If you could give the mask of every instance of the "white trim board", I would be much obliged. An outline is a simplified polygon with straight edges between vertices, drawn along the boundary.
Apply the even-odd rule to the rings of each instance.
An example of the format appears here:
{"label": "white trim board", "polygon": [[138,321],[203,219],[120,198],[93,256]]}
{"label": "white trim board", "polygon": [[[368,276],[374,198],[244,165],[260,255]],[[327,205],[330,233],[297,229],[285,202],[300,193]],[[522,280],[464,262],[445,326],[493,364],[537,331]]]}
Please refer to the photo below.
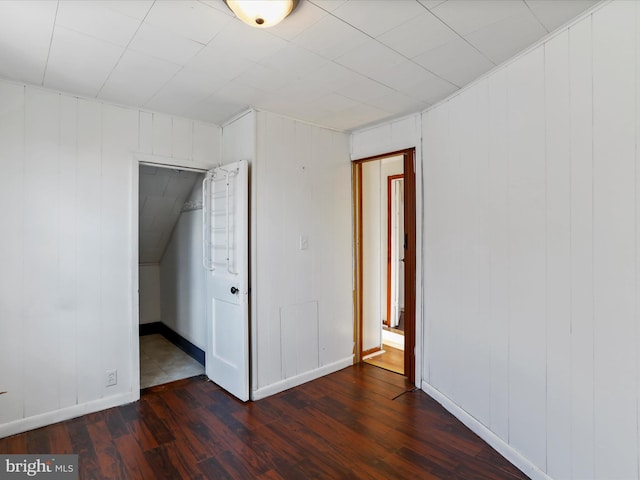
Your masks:
{"label": "white trim board", "polygon": [[138,399],[135,394],[128,392],[80,404],[75,405],[65,408],[37,415],[0,425],[0,438],[6,437],[39,428],[47,426],[63,421],[79,417],[88,414],[134,402]]}
{"label": "white trim board", "polygon": [[354,358],[352,354],[351,356],[313,370],[300,374],[252,391],[251,396],[252,401],[258,400],[281,392],[343,369],[354,364]]}
{"label": "white trim board", "polygon": [[434,387],[423,380],[421,389],[444,407],[449,412],[515,466],[533,480],[554,480],[510,445],[496,435],[484,425]]}

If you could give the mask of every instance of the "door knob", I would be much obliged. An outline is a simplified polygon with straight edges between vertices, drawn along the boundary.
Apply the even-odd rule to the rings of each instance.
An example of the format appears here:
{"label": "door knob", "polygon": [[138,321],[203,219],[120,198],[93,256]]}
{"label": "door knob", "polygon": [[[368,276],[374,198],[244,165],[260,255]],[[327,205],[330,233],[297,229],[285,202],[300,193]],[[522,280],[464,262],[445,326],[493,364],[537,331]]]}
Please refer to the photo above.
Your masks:
{"label": "door knob", "polygon": [[239,291],[238,287],[232,286],[230,290],[231,294],[232,294],[236,295]]}

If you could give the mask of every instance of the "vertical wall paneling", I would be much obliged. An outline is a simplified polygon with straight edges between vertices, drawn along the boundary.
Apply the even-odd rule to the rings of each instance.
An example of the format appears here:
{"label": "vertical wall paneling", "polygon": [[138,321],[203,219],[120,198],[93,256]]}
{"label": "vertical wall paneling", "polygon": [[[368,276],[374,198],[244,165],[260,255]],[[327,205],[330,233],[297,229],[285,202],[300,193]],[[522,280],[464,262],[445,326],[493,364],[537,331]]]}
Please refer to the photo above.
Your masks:
{"label": "vertical wall paneling", "polygon": [[287,348],[283,348],[282,365],[283,375],[287,378],[319,368],[318,355],[318,301],[312,301],[294,305],[289,305],[281,308],[282,342]]}
{"label": "vertical wall paneling", "polygon": [[455,256],[448,253],[452,235],[450,226],[451,220],[450,197],[455,194],[455,187],[447,188],[451,177],[448,171],[452,163],[449,159],[447,149],[450,125],[449,118],[449,103],[444,103],[442,108],[428,112],[425,117],[424,149],[425,167],[425,201],[427,205],[425,216],[425,258],[431,259],[425,263],[425,271],[430,273],[425,278],[426,299],[425,305],[428,316],[430,336],[425,340],[430,357],[429,374],[431,383],[444,393],[452,394],[454,378],[450,370],[455,364],[455,351],[449,347],[456,339],[454,318],[446,322],[438,321],[448,315],[449,305],[456,303],[449,298],[456,290],[450,274],[447,273],[448,262]]}
{"label": "vertical wall paneling", "polygon": [[102,297],[101,277],[95,273],[100,264],[100,258],[97,254],[101,249],[101,220],[100,216],[103,192],[101,182],[102,158],[102,120],[101,105],[92,101],[78,100],[78,116],[77,149],[78,159],[76,193],[78,207],[76,229],[78,241],[76,254],[77,276],[77,335],[79,340],[76,347],[78,361],[77,370],[77,400],[80,404],[99,398],[102,393],[103,378],[94,373],[101,370],[101,358],[96,353],[97,346],[101,345],[100,316]]}
{"label": "vertical wall paneling", "polygon": [[25,160],[25,190],[22,196],[25,205],[24,216],[32,221],[25,222],[24,251],[29,253],[24,257],[25,295],[29,300],[25,302],[25,335],[28,341],[25,346],[27,366],[24,373],[25,391],[25,416],[31,416],[57,409],[59,404],[58,379],[54,360],[58,361],[58,347],[52,340],[56,338],[60,320],[56,305],[59,289],[57,272],[59,259],[59,238],[57,234],[60,213],[58,141],[59,137],[59,110],[60,96],[36,90],[28,89],[26,93],[25,112],[26,143]]}
{"label": "vertical wall paneling", "polygon": [[488,160],[486,139],[487,135],[486,128],[487,82],[481,82],[475,89],[460,96],[460,113],[465,112],[455,120],[458,125],[458,134],[468,140],[461,143],[459,153],[459,177],[460,181],[457,231],[461,242],[459,246],[460,292],[459,330],[468,334],[459,336],[459,372],[461,380],[458,385],[458,391],[469,412],[485,424],[489,424],[490,412],[490,384],[485,374],[490,369],[490,357],[487,350],[487,282],[480,280],[489,277],[485,221],[487,214],[486,168]]}
{"label": "vertical wall paneling", "polygon": [[[192,152],[194,162],[210,163],[214,165],[218,163],[220,156],[221,130],[219,126],[194,121],[192,137],[193,141]],[[247,142],[252,147],[253,149],[253,142]],[[251,156],[245,158],[253,158],[253,152]]]}
{"label": "vertical wall paneling", "polygon": [[[175,118],[178,129],[167,131],[162,129],[173,124],[174,118],[155,114],[162,135],[154,134],[151,114],[36,88],[0,81],[0,197],[6,207],[0,214],[0,220],[7,233],[0,241],[0,372],[0,405],[0,436],[8,435],[89,412],[134,400],[139,397],[137,335],[137,246],[133,243],[137,203],[133,181],[137,178],[134,155],[141,150],[150,152],[153,138],[168,137],[187,154],[194,144],[190,121]],[[213,165],[219,157],[219,127],[201,124],[201,130],[212,138],[200,138],[199,152]],[[105,387],[106,370],[117,369],[118,385]]]}
{"label": "vertical wall paneling", "polygon": [[[102,366],[106,376],[106,370],[116,369],[121,360],[129,355],[131,345],[122,339],[129,339],[132,325],[128,320],[128,315],[131,311],[129,262],[131,257],[130,239],[132,235],[129,222],[121,221],[131,215],[132,210],[130,193],[132,189],[130,172],[131,154],[138,146],[138,114],[133,110],[107,105],[103,106],[101,190],[107,194],[102,196],[101,209],[102,224],[110,226],[101,230],[101,273],[102,289],[101,318],[101,335],[104,345],[109,347],[102,355]],[[108,387],[104,386],[104,396],[127,390],[130,386],[131,370],[118,371],[118,385]]]}
{"label": "vertical wall paneling", "polygon": [[[206,316],[205,300],[206,284],[206,274],[202,267],[202,210],[196,210],[181,213],[175,226],[162,258],[157,279],[157,298],[151,290],[149,300],[157,304],[162,322],[201,349],[206,350],[207,340],[207,324],[203,320]],[[202,176],[196,183],[189,197],[190,201],[202,201]],[[155,269],[159,267],[145,267]],[[147,286],[152,287],[152,282]]]}
{"label": "vertical wall paneling", "polygon": [[[638,296],[639,202],[639,135],[640,7],[636,2],[606,1],[586,16],[441,104],[422,113],[423,125],[425,351],[423,387],[534,478],[638,479],[640,446],[637,433],[639,409]],[[368,141],[377,148],[386,143],[375,135],[402,136],[390,123],[354,133],[353,152],[369,152]],[[489,422],[485,417],[485,384],[489,382]],[[491,361],[481,368],[469,360],[488,356]],[[486,325],[487,337],[478,336],[478,326]]]}
{"label": "vertical wall paneling", "polygon": [[153,154],[161,156],[170,157],[172,154],[172,127],[173,117],[155,113],[152,116],[152,126],[153,130],[152,134],[153,142]]}
{"label": "vertical wall paneling", "polygon": [[592,19],[590,17],[569,29],[570,120],[571,196],[571,363],[571,471],[574,479],[594,478],[594,353],[593,264],[593,178],[592,125],[593,121],[592,102],[592,40],[591,31]]}
{"label": "vertical wall paneling", "polygon": [[[314,284],[312,288],[317,292],[318,304],[318,318],[322,317],[323,321],[318,323],[318,334],[320,366],[330,365],[340,359],[348,357],[354,346],[353,329],[353,307],[352,296],[343,292],[336,295],[335,271],[346,277],[336,286],[341,289],[351,287],[351,271],[345,273],[345,263],[352,259],[352,209],[345,206],[351,206],[351,165],[345,159],[348,149],[348,137],[341,133],[315,128],[312,131],[312,142],[311,161],[314,166],[314,181],[323,187],[315,190],[316,196],[313,203],[324,202],[325,206],[321,209],[314,209],[314,242],[318,245],[332,245],[332,248],[316,248],[314,252],[313,273]],[[339,240],[336,242],[336,232],[340,232]]]}
{"label": "vertical wall paneling", "polygon": [[[315,147],[312,143],[312,126],[297,121],[293,126],[293,152],[292,165],[294,177],[290,183],[290,189],[294,191],[294,197],[296,201],[295,210],[292,214],[293,222],[288,223],[295,229],[289,233],[294,244],[295,264],[293,271],[296,279],[293,298],[295,302],[305,303],[310,301],[315,303],[317,309],[317,297],[311,297],[309,293],[314,291],[312,275],[315,253],[320,245],[309,245],[309,239],[316,240],[318,225],[314,220],[313,211],[314,203],[317,199],[314,182],[317,165],[312,162],[311,150]],[[310,329],[314,336],[307,348],[317,352],[317,323],[315,329]],[[307,239],[306,249],[301,248],[301,239]]]}
{"label": "vertical wall paneling", "polygon": [[[259,238],[257,255],[260,256],[260,249],[270,253],[264,256],[257,266],[254,276],[254,287],[256,298],[252,312],[256,321],[257,358],[254,371],[257,380],[256,389],[275,383],[282,379],[281,336],[279,302],[269,302],[269,292],[258,290],[257,285],[268,284],[279,285],[281,289],[286,287],[284,269],[280,268],[279,263],[285,256],[286,251],[280,225],[275,220],[283,215],[283,199],[286,189],[284,182],[286,173],[280,163],[284,155],[284,142],[282,142],[282,118],[260,112],[258,116],[257,137],[258,158],[253,169],[255,173],[252,177],[256,183],[257,224],[255,233]],[[277,212],[277,216],[268,214],[263,217],[260,211]],[[226,129],[223,136],[223,151],[228,137]],[[278,301],[282,292],[274,292]],[[257,308],[258,304],[265,306],[260,312]],[[263,230],[271,234],[262,234]]]}
{"label": "vertical wall paneling", "polygon": [[547,222],[546,295],[546,340],[547,426],[547,472],[554,478],[571,478],[570,450],[571,428],[570,419],[565,413],[570,410],[571,366],[570,362],[571,348],[570,326],[571,312],[571,208],[570,189],[571,179],[569,90],[568,31],[547,42],[544,47],[545,59],[546,178],[546,217]]}
{"label": "vertical wall paneling", "polygon": [[627,479],[637,476],[637,449],[631,447],[637,440],[636,402],[635,339],[635,215],[635,95],[636,91],[635,66],[635,2],[614,2],[593,16],[593,95],[594,127],[593,138],[594,172],[594,275],[595,343],[594,347],[595,369],[595,478]]}
{"label": "vertical wall paneling", "polygon": [[142,153],[151,154],[153,153],[153,114],[146,112],[140,111],[139,114],[138,139],[138,146],[137,151]]}
{"label": "vertical wall paneling", "polygon": [[[222,130],[223,140],[221,147],[223,163],[228,163],[244,159],[251,159],[255,157],[256,139],[256,115],[254,111],[249,111],[234,121],[230,124],[224,126]],[[196,123],[196,132],[195,136],[196,142],[205,145],[209,145],[212,141],[213,137],[208,129]],[[213,147],[212,143],[209,148]],[[194,146],[194,154],[196,149]]]}
{"label": "vertical wall paneling", "polygon": [[173,117],[172,134],[172,156],[177,158],[190,159],[192,158],[193,143],[192,133],[193,135],[193,121],[183,118]]}
{"label": "vertical wall paneling", "polygon": [[60,322],[58,329],[59,366],[59,386],[60,408],[76,404],[77,364],[76,350],[77,338],[77,304],[76,300],[77,282],[76,270],[77,262],[76,255],[78,243],[76,229],[77,201],[76,197],[77,175],[77,97],[60,96],[59,144],[59,181],[60,203],[59,225],[57,231],[59,236],[58,283],[60,290],[59,296]]}
{"label": "vertical wall paneling", "polygon": [[0,379],[0,391],[8,392],[0,396],[0,424],[22,418],[24,405],[24,387],[23,378],[25,365],[21,357],[25,347],[26,338],[23,305],[25,282],[23,270],[24,253],[24,215],[25,211],[24,192],[24,125],[24,86],[1,82],[0,87],[0,166],[2,170],[0,177],[0,204],[4,206],[0,213],[0,219],[4,233],[0,238],[0,262],[4,274],[0,276],[0,363],[3,367]]}
{"label": "vertical wall paneling", "polygon": [[546,299],[545,282],[546,238],[544,86],[544,48],[538,48],[507,67],[508,89],[509,223],[509,282],[510,360],[509,387],[510,441],[516,449],[527,452],[530,460],[541,469],[545,470],[546,454],[546,397],[546,350],[545,313]]}
{"label": "vertical wall paneling", "polygon": [[[640,144],[637,140],[640,136],[640,27],[640,7],[636,2],[635,21],[636,44],[635,49],[635,83],[636,87],[635,94],[635,136],[636,140],[635,157],[635,257],[635,307],[634,322],[636,329],[635,350],[636,362],[636,401],[637,409],[636,413],[638,422],[640,423]],[[640,438],[636,443],[636,454],[640,467]],[[640,478],[640,471],[638,475]]]}
{"label": "vertical wall paneling", "polygon": [[507,106],[506,69],[499,69],[487,80],[489,84],[489,127],[488,142],[489,161],[487,182],[489,187],[489,228],[490,270],[489,282],[490,296],[490,319],[488,327],[489,332],[491,409],[490,418],[491,430],[501,438],[509,439],[509,411],[508,407],[509,393],[509,328],[508,293],[509,289],[508,226],[508,217],[509,205],[508,190],[509,174],[507,150]]}
{"label": "vertical wall paneling", "polygon": [[[255,196],[255,228],[252,234],[257,239],[255,259],[252,317],[255,347],[253,398],[258,398],[320,375],[324,368],[351,363],[353,331],[351,269],[350,193],[348,147],[346,136],[264,112],[256,112],[256,158],[252,168]],[[244,145],[240,130],[230,131],[227,125],[223,130],[223,159],[236,138]],[[300,239],[306,236],[306,248],[301,248]],[[330,236],[329,244],[320,242]],[[348,176],[338,181],[340,173]],[[246,116],[236,121],[243,122]]]}

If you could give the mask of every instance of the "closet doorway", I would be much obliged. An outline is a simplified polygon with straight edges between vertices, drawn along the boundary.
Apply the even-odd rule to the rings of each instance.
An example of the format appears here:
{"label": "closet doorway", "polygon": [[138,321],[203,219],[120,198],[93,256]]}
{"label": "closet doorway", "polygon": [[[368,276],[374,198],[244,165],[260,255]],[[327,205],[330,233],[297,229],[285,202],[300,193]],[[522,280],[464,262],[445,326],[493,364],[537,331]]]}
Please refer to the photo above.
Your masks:
{"label": "closet doorway", "polygon": [[205,271],[202,265],[202,183],[205,171],[143,162],[138,167],[138,195],[139,199],[138,232],[139,322],[140,385],[142,389],[205,373],[206,320],[205,313]]}
{"label": "closet doorway", "polygon": [[402,374],[411,382],[415,383],[415,300],[416,254],[415,183],[414,148],[358,160],[353,163],[354,220],[354,246],[356,254],[355,269],[356,286],[355,293],[355,319],[356,359]]}

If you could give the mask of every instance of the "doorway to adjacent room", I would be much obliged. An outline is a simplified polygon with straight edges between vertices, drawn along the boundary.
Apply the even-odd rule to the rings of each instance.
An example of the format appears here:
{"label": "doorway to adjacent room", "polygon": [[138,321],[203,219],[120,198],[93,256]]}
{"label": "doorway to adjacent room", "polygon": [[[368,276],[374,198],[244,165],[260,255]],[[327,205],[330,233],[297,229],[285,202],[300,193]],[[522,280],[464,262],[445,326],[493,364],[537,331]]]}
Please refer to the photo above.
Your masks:
{"label": "doorway to adjacent room", "polygon": [[360,160],[353,162],[355,238],[356,317],[355,328],[357,359],[405,375],[411,382],[415,382],[415,297],[416,255],[415,184],[414,149],[400,151]]}

